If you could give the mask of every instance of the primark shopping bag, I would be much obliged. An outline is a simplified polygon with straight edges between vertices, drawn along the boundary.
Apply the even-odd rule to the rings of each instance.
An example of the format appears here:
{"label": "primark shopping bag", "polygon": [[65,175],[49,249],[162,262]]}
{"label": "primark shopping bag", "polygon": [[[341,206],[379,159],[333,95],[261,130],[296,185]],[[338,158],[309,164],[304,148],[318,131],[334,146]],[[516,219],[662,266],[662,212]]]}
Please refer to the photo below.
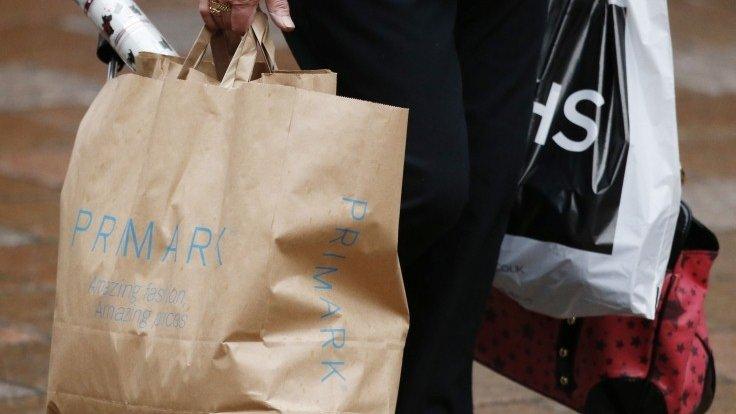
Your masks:
{"label": "primark shopping bag", "polygon": [[680,171],[675,113],[673,70],[666,0],[553,0],[551,4],[538,88],[530,134],[531,147],[521,186],[502,248],[494,284],[528,309],[555,317],[590,316],[610,314],[631,314],[653,318],[669,255],[680,201]]}
{"label": "primark shopping bag", "polygon": [[[265,82],[248,82],[257,50],[252,32],[243,40],[220,86],[184,63],[180,77],[149,78],[131,74],[118,77],[105,85],[82,120],[62,193],[58,274],[47,404],[49,413],[159,413],[334,412],[393,413],[409,319],[396,251],[407,110],[276,84],[280,74]],[[305,73],[303,78],[319,77],[325,73]]]}

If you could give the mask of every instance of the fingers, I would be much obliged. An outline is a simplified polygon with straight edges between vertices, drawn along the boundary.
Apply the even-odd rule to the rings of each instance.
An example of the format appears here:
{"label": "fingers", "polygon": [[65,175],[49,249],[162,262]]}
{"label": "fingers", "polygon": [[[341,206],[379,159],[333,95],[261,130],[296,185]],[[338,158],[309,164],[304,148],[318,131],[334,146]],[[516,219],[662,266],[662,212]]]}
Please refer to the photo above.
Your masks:
{"label": "fingers", "polygon": [[258,0],[231,0],[231,30],[241,35],[244,35],[250,27],[255,17],[256,8],[258,7]]}
{"label": "fingers", "polygon": [[212,32],[216,32],[218,30],[218,26],[210,12],[209,7],[209,0],[199,0],[198,5],[199,12],[204,22],[206,27]]}
{"label": "fingers", "polygon": [[266,0],[267,7],[274,23],[283,31],[289,32],[295,30],[295,25],[290,16],[290,12],[288,0]]}
{"label": "fingers", "polygon": [[[226,31],[231,31],[231,10],[223,11],[216,13],[211,13],[212,16],[219,29]],[[231,1],[227,0],[218,0],[218,2],[224,4],[229,5]]]}
{"label": "fingers", "polygon": [[[254,20],[259,1],[257,0],[198,0],[200,14],[208,29],[214,33],[221,30],[230,31],[243,35],[247,32]],[[289,32],[295,30],[295,25],[290,15],[289,5],[287,0],[266,0],[267,7],[274,22],[281,30]],[[210,5],[211,2],[221,3],[230,6],[228,11],[220,11],[212,12]]]}

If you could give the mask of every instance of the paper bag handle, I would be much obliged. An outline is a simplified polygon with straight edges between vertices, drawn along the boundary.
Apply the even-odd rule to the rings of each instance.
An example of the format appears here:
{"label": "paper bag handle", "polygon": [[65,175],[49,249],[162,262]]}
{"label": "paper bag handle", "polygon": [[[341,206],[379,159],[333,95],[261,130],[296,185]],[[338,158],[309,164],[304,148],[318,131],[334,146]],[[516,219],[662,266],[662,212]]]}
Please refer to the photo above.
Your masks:
{"label": "paper bag handle", "polygon": [[212,34],[207,28],[203,26],[198,35],[193,45],[187,55],[182,65],[182,67],[177,77],[179,79],[185,79],[190,69],[198,67],[203,58],[211,40]]}
{"label": "paper bag handle", "polygon": [[267,70],[271,73],[277,69],[275,58],[276,54],[276,49],[269,32],[268,17],[259,9],[256,13],[255,18],[248,33],[242,39],[236,50],[230,63],[222,79],[221,86],[226,87],[230,87],[234,86],[236,82],[249,82],[252,78],[258,52],[260,50],[264,57],[267,65]]}
{"label": "paper bag handle", "polygon": [[[265,59],[267,68],[270,73],[278,69],[275,60],[276,49],[269,32],[268,17],[258,8],[251,28],[242,39],[234,53],[221,82],[222,87],[232,87],[238,81],[246,82],[250,81],[255,67],[257,54],[260,49]],[[177,79],[185,79],[190,69],[195,68],[200,64],[212,39],[212,33],[204,26],[200,31],[193,45],[185,59]]]}

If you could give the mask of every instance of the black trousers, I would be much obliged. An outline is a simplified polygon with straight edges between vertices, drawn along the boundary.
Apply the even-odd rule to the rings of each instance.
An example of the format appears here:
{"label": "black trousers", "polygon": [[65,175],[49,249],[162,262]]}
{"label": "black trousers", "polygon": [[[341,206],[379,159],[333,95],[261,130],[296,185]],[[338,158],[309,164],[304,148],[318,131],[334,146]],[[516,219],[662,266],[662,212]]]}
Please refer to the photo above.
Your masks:
{"label": "black trousers", "polygon": [[338,94],[351,97],[410,108],[410,115],[399,234],[399,252],[410,309],[411,324],[405,350],[397,412],[402,413],[472,413],[471,377],[474,343],[491,284],[510,206],[527,147],[526,137],[533,104],[536,68],[544,27],[547,0],[289,0],[297,29],[286,38],[302,69],[329,68],[338,73]]}

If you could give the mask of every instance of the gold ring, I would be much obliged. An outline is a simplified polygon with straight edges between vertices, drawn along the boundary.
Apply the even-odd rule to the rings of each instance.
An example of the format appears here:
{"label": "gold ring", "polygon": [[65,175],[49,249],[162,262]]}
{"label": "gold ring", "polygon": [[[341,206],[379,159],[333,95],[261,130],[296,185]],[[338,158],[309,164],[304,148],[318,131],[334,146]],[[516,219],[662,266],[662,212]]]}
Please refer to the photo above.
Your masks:
{"label": "gold ring", "polygon": [[228,12],[232,9],[231,8],[230,4],[224,3],[223,3],[216,1],[210,0],[208,4],[210,13],[214,15],[218,15],[224,12]]}

